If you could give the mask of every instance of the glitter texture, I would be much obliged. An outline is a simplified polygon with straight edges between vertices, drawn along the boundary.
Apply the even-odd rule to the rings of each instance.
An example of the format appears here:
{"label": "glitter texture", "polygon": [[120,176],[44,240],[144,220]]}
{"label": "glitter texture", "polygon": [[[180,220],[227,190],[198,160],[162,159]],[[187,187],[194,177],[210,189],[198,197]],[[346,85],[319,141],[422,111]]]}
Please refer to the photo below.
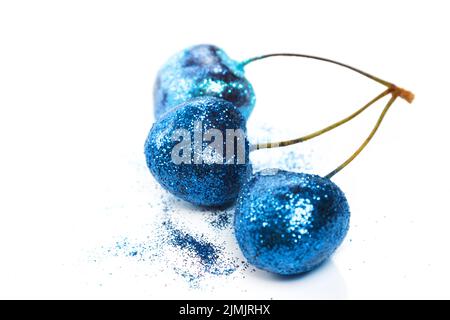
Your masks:
{"label": "glitter texture", "polygon": [[244,72],[242,66],[237,62],[229,58],[224,51],[217,47],[212,45],[197,45],[184,50],[170,58],[158,73],[154,88],[154,114],[156,119],[159,119],[162,115],[176,106],[189,100],[196,97],[209,96],[221,98],[234,104],[242,113],[247,119],[253,109],[255,102],[255,97],[253,89],[249,82],[244,76]]}
{"label": "glitter texture", "polygon": [[250,263],[260,268],[277,274],[288,275],[303,273],[313,269],[329,257],[341,243],[348,231],[350,214],[348,204],[344,194],[335,184],[328,179],[315,175],[283,171],[279,171],[275,174],[267,175],[264,171],[254,175],[243,189],[239,196],[235,213],[235,231],[237,240],[244,255]]}
{"label": "glitter texture", "polygon": [[[207,206],[222,206],[230,204],[235,201],[240,190],[251,172],[248,153],[249,148],[246,136],[246,128],[245,119],[239,111],[230,103],[224,100],[212,97],[194,99],[179,106],[155,123],[151,129],[145,144],[145,153],[148,167],[155,178],[164,188],[176,196],[196,205]],[[200,141],[201,149],[192,147],[192,159],[202,159],[201,164],[174,163],[172,157],[173,148],[181,141],[172,139],[180,129],[187,130],[190,135],[191,142],[195,140],[196,126],[200,121],[202,125],[202,132],[212,129],[220,131],[223,137],[223,154],[213,153],[214,157],[218,157],[221,163],[209,162],[207,148],[210,142]],[[239,164],[235,161],[231,163],[227,161],[226,150],[227,130],[236,130],[241,129],[245,136],[235,138],[235,147],[243,143],[245,147],[245,163]],[[236,150],[232,150],[235,155]]]}
{"label": "glitter texture", "polygon": [[186,207],[182,201],[169,195],[158,187],[161,198],[148,204],[157,211],[151,213],[151,224],[147,224],[143,221],[137,223],[133,231],[121,235],[90,254],[90,260],[103,266],[106,261],[114,264],[106,264],[107,268],[104,273],[115,275],[141,270],[133,276],[149,281],[152,286],[154,278],[163,276],[167,280],[166,284],[172,283],[174,289],[179,288],[181,279],[191,289],[213,290],[215,281],[220,278],[220,283],[243,279],[254,271],[243,258],[232,234],[232,224],[227,222],[223,225],[216,227],[213,223],[218,218],[223,219],[223,215],[227,215],[231,219],[233,212],[231,208],[224,210],[219,209],[211,210],[190,206]]}
{"label": "glitter texture", "polygon": [[[232,273],[237,269],[236,264],[234,264],[229,261],[223,261],[223,257],[221,257],[223,249],[203,237],[196,237],[191,234],[176,228],[170,221],[168,221],[163,223],[169,234],[169,243],[179,249],[187,251],[192,256],[198,259],[205,272],[214,275],[228,275]],[[190,280],[193,275],[191,271],[191,275]],[[188,273],[187,271],[182,274]]]}

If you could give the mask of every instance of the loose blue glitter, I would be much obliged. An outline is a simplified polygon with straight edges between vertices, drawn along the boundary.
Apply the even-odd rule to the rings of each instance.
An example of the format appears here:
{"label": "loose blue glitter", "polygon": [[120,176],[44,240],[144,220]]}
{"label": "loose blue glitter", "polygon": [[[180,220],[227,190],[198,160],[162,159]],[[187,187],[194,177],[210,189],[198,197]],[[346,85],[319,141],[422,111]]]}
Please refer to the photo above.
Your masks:
{"label": "loose blue glitter", "polygon": [[163,223],[166,228],[169,232],[170,238],[170,243],[175,246],[181,249],[186,249],[190,251],[201,260],[201,262],[208,270],[212,268],[216,263],[219,257],[218,252],[219,250],[211,243],[203,239],[197,239],[193,236],[187,233],[175,228],[169,220]]}
{"label": "loose blue glitter", "polygon": [[[224,280],[229,277],[240,279],[244,277],[249,268],[248,263],[240,259],[237,255],[239,250],[230,238],[231,227],[226,230],[214,227],[212,223],[216,218],[225,214],[229,216],[233,214],[231,208],[226,211],[217,209],[213,211],[202,209],[200,221],[204,221],[203,228],[193,227],[190,219],[185,214],[186,207],[177,199],[166,194],[162,198],[160,202],[153,203],[151,207],[160,209],[156,214],[154,223],[143,227],[138,233],[142,235],[140,239],[130,235],[122,237],[111,245],[102,247],[102,253],[91,257],[91,262],[100,263],[109,257],[114,257],[117,263],[121,263],[115,273],[131,269],[123,269],[121,264],[134,263],[139,263],[145,266],[146,274],[139,276],[152,277],[158,277],[164,271],[166,277],[179,276],[191,289],[207,289],[210,285],[212,279],[220,277]],[[149,229],[151,233],[147,235]]]}
{"label": "loose blue glitter", "polygon": [[255,104],[255,97],[253,89],[249,82],[244,76],[244,71],[241,64],[229,58],[223,50],[213,45],[197,45],[184,50],[170,58],[158,73],[154,88],[154,113],[156,120],[178,105],[196,97],[211,96],[224,99],[234,104],[243,115],[248,118]]}
{"label": "loose blue glitter", "polygon": [[210,223],[214,228],[221,230],[230,227],[232,223],[233,219],[233,213],[230,211],[225,211],[225,212],[217,214]]}
{"label": "loose blue glitter", "polygon": [[333,253],[343,240],[348,230],[350,214],[348,204],[344,194],[331,180],[315,175],[283,171],[279,171],[275,174],[257,173],[252,178],[245,186],[239,196],[235,213],[235,234],[241,250],[250,263],[260,268],[277,274],[286,275],[299,274],[312,270],[329,257]]}
{"label": "loose blue glitter", "polygon": [[220,276],[228,276],[234,273],[240,266],[238,259],[231,256],[225,252],[223,246],[206,239],[203,235],[195,235],[175,227],[171,220],[166,220],[163,224],[167,232],[168,238],[167,244],[180,250],[180,254],[184,254],[185,258],[183,263],[173,266],[174,271],[188,282],[190,287],[199,287],[202,279],[207,275]]}

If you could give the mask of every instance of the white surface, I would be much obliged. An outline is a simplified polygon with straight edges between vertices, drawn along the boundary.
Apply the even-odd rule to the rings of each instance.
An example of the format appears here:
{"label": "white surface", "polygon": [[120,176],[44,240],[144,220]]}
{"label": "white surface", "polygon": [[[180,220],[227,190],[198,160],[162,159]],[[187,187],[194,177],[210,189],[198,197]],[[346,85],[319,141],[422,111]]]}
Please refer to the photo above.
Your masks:
{"label": "white surface", "polygon": [[[448,1],[378,1],[371,3],[356,1],[303,2],[183,1],[1,1],[0,6],[0,172],[0,298],[11,298],[409,298],[449,298],[450,281],[448,183],[449,56],[448,35],[450,29]],[[249,274],[245,279],[225,280],[219,278],[206,289],[191,289],[165,270],[155,278],[143,276],[152,270],[145,265],[122,260],[95,265],[87,259],[88,253],[124,234],[145,233],[156,214],[145,204],[161,196],[145,166],[142,150],[145,137],[152,121],[152,89],[155,73],[168,56],[185,47],[199,43],[211,43],[221,46],[235,59],[279,51],[310,53],[337,59],[361,68],[414,91],[418,97],[412,105],[397,101],[374,140],[361,156],[334,179],[346,193],[352,209],[351,229],[344,244],[327,265],[307,276],[284,281],[261,272]],[[383,89],[368,80],[344,69],[322,63],[292,59],[275,59],[248,66],[246,74],[255,87],[258,102],[249,127],[256,127],[263,122],[305,134],[349,114]],[[323,175],[341,162],[364,140],[380,111],[380,105],[347,126],[304,145],[320,160],[314,171]]]}

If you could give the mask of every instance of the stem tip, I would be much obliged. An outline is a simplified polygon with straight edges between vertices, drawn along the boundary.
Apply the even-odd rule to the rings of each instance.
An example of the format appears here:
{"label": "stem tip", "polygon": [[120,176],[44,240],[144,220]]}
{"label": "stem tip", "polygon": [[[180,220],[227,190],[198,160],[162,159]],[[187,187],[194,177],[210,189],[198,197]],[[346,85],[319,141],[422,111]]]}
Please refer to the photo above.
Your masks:
{"label": "stem tip", "polygon": [[397,86],[393,85],[392,84],[391,90],[392,94],[401,98],[405,100],[409,103],[411,104],[413,101],[415,97],[415,96],[412,92]]}

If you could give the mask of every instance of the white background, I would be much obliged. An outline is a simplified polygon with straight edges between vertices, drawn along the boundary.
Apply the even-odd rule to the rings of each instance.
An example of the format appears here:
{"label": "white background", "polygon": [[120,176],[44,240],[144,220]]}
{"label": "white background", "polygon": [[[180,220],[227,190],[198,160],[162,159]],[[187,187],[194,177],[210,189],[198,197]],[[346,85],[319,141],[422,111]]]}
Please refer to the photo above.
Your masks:
{"label": "white background", "polygon": [[[448,145],[450,51],[447,38],[450,26],[448,1],[273,1],[18,1],[0,1],[0,298],[392,298],[450,298],[450,261]],[[156,71],[171,54],[197,43],[214,43],[238,60],[265,53],[284,51],[316,54],[346,62],[414,91],[417,97],[412,106],[403,101],[396,102],[374,140],[358,159],[333,179],[346,192],[352,211],[351,229],[344,244],[327,265],[310,275],[285,281],[258,271],[237,283],[224,283],[219,278],[212,289],[191,289],[162,273],[157,280],[135,280],[145,266],[131,264],[98,286],[105,271],[87,261],[85,254],[124,232],[130,232],[157,213],[136,204],[158,197],[152,176],[144,169],[143,143],[152,122],[152,87]],[[297,59],[274,59],[248,66],[246,72],[256,91],[257,105],[249,125],[250,129],[263,122],[301,135],[344,117],[383,90],[378,84],[344,69],[322,63]],[[345,127],[304,145],[321,160],[314,168],[316,173],[325,174],[345,159],[365,139],[381,108],[380,104]],[[136,192],[136,180],[143,189]]]}

